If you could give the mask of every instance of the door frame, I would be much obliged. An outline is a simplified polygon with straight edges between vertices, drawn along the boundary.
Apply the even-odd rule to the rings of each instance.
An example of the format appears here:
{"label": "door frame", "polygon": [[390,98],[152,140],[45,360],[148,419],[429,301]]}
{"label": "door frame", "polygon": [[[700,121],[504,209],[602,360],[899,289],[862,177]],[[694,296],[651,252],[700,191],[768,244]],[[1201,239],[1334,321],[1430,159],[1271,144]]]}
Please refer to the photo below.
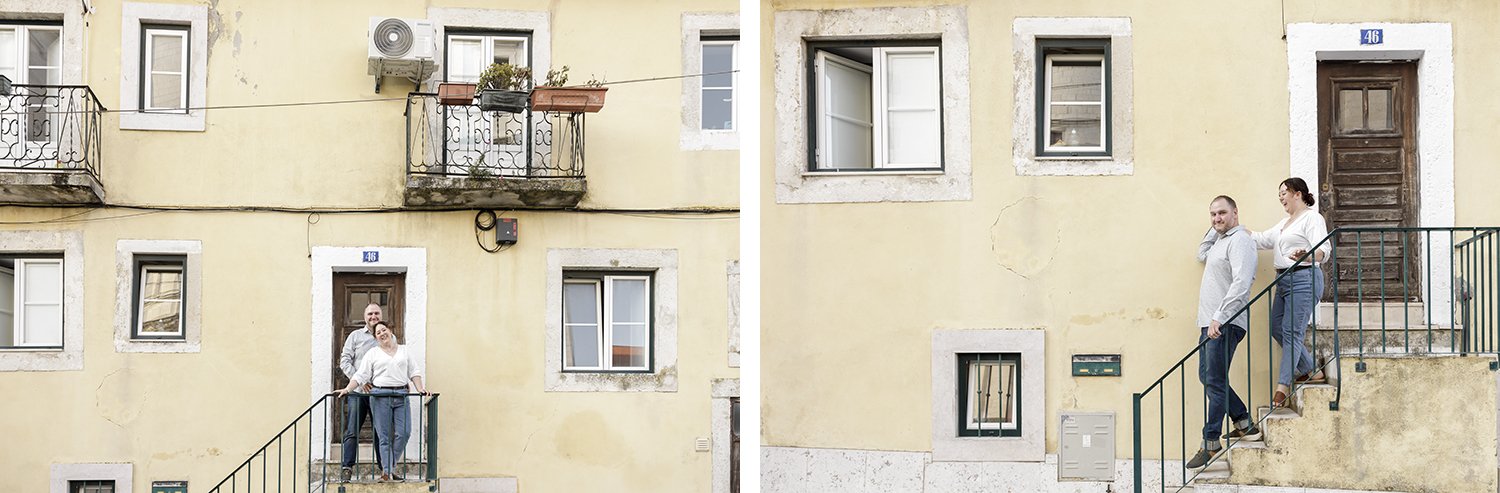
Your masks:
{"label": "door frame", "polygon": [[[427,273],[426,248],[316,246],[311,249],[311,287],[310,402],[318,399],[328,392],[332,382],[332,375],[328,370],[333,362],[328,349],[333,342],[333,273],[338,272],[405,272],[405,312],[400,323],[404,328],[409,353],[420,367],[426,368]],[[413,423],[413,439],[408,445],[407,455],[413,457],[412,447],[420,441],[416,439],[420,423]],[[375,262],[364,262],[364,252],[378,252],[379,259]],[[314,447],[313,459],[323,459],[324,447]],[[325,431],[320,429],[321,423],[314,422],[314,436]]]}
{"label": "door frame", "polygon": [[[1311,190],[1319,190],[1319,140],[1317,124],[1317,69],[1319,61],[1382,60],[1411,60],[1417,64],[1417,167],[1418,225],[1422,227],[1450,227],[1454,225],[1454,84],[1452,27],[1447,23],[1367,23],[1349,24],[1294,23],[1286,25],[1287,42],[1290,144],[1290,175],[1306,179]],[[1449,257],[1438,253],[1452,248],[1447,236],[1434,235],[1430,247],[1433,259],[1419,259],[1423,268],[1436,272],[1448,272]],[[1450,322],[1448,297],[1434,296],[1429,300],[1433,324],[1446,324]],[[1384,45],[1360,46],[1360,29],[1384,29]],[[1445,276],[1424,276],[1432,293],[1447,293],[1450,282]]]}

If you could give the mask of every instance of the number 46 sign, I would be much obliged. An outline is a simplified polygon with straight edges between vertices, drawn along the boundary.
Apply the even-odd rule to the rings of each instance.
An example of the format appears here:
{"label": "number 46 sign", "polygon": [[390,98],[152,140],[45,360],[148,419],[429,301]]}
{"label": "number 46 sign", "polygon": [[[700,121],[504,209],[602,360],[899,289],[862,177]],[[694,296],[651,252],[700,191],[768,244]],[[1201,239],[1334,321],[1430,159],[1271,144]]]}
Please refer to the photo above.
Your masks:
{"label": "number 46 sign", "polygon": [[1360,45],[1378,45],[1383,44],[1383,29],[1360,29]]}

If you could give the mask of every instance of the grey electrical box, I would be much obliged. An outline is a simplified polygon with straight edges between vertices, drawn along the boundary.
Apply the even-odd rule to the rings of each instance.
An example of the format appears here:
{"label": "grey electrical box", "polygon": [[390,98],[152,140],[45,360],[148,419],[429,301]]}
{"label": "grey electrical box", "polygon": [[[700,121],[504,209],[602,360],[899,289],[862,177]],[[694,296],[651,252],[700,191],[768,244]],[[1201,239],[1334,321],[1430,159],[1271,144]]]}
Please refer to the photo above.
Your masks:
{"label": "grey electrical box", "polygon": [[1115,417],[1113,412],[1078,412],[1062,411],[1060,415],[1060,447],[1058,457],[1058,480],[1063,481],[1113,481],[1115,477]]}
{"label": "grey electrical box", "polygon": [[495,224],[497,244],[501,245],[511,245],[518,242],[518,221],[514,218],[497,218]]}

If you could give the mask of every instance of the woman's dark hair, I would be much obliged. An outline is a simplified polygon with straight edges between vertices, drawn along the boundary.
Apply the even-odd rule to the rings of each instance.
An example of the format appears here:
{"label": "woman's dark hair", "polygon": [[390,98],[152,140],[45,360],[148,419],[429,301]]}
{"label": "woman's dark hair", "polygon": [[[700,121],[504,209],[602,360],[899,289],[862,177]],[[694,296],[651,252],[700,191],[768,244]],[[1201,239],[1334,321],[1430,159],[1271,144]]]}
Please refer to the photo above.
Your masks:
{"label": "woman's dark hair", "polygon": [[1292,177],[1282,181],[1280,185],[1286,187],[1288,191],[1294,191],[1300,193],[1304,203],[1309,207],[1315,205],[1315,200],[1310,192],[1307,184],[1303,179],[1296,177]]}

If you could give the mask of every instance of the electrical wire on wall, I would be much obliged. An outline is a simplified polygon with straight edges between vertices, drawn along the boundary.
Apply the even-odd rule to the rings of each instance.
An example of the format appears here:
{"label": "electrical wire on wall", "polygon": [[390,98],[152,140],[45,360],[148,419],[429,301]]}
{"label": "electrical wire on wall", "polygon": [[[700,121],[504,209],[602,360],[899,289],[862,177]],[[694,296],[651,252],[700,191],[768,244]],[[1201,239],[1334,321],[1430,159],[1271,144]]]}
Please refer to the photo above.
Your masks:
{"label": "electrical wire on wall", "polygon": [[499,223],[499,218],[503,216],[504,212],[498,214],[492,210],[481,210],[476,213],[475,220],[475,234],[476,242],[480,248],[489,253],[497,253],[508,249],[515,244],[511,244],[499,245],[497,241],[495,242],[498,246],[492,249],[486,245],[482,238],[483,232],[495,231]]}

